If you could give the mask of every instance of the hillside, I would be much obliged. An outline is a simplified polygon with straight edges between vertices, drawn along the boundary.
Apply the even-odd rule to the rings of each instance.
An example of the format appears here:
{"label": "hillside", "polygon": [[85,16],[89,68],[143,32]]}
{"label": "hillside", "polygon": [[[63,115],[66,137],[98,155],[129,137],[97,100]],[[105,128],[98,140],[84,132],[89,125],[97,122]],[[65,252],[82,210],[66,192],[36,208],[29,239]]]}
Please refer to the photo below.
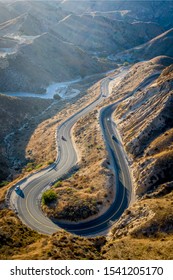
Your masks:
{"label": "hillside", "polygon": [[[89,1],[81,0],[77,2],[72,0],[62,1],[25,1],[0,2],[0,178],[0,259],[65,260],[71,259],[76,260],[143,259],[173,260],[173,215],[172,211],[173,199],[173,68],[173,1]],[[104,213],[108,210],[115,196],[114,174],[100,127],[99,117],[100,109],[117,101],[112,118],[113,124],[119,135],[117,142],[124,149],[129,165],[134,193],[132,202],[108,233],[103,236],[84,238],[61,230],[49,236],[40,234],[26,226],[17,216],[17,210],[11,211],[5,198],[8,189],[26,176],[52,164],[57,156],[57,148],[55,139],[57,127],[75,113],[95,100],[104,90],[101,79],[109,76],[111,93],[92,111],[78,120],[73,127],[71,135],[78,155],[78,161],[74,169],[61,177],[51,188],[56,196],[56,201],[40,204],[45,215],[54,220],[70,223],[93,219]],[[42,95],[50,84],[54,90],[54,83],[75,80],[79,77],[78,82],[55,90],[56,96],[52,99],[20,97],[10,97],[6,92],[30,92]],[[66,92],[63,98],[64,87]],[[116,74],[118,78],[114,80]]]}
{"label": "hillside", "polygon": [[[121,93],[125,95],[128,94],[127,88],[134,91],[133,96],[128,98],[119,105],[115,111],[114,116],[115,121],[118,125],[122,140],[128,156],[131,168],[133,172],[133,181],[136,193],[136,201],[132,206],[127,209],[111,232],[109,241],[111,242],[112,250],[109,249],[110,243],[107,246],[105,257],[112,258],[121,258],[122,253],[113,252],[113,248],[120,246],[119,238],[126,249],[121,248],[123,253],[128,258],[160,258],[165,258],[166,249],[168,244],[172,244],[172,235],[173,231],[172,224],[172,202],[173,198],[172,185],[172,158],[173,154],[172,147],[172,89],[173,69],[172,65],[162,71],[159,77],[140,89],[135,90],[136,86],[132,82],[135,78],[135,74],[139,77],[148,71],[149,67],[153,64],[158,65],[164,62],[169,63],[167,58],[159,57],[148,62],[140,63],[133,66],[126,80],[126,84],[121,84]],[[156,254],[154,247],[158,249],[159,255]],[[135,247],[134,254],[130,249]],[[172,256],[172,250],[169,256]],[[119,92],[115,89],[116,94]]]}
{"label": "hillside", "polygon": [[123,61],[133,62],[151,59],[152,58],[163,55],[169,56],[173,57],[173,29],[171,29],[154,38],[148,42],[144,44],[138,46],[127,51],[123,52],[120,53],[116,55],[112,55],[112,59],[117,62],[118,61],[125,62]]}
{"label": "hillside", "polygon": [[45,10],[39,10],[41,4],[37,3],[38,7],[34,9],[31,2],[30,10],[14,18],[8,20],[0,24],[0,77],[1,75],[0,88],[1,92],[44,92],[46,88],[52,83],[70,80],[107,71],[109,69],[113,67],[111,63],[105,63],[105,61],[100,61],[92,56],[91,54],[87,53],[78,46],[77,42],[74,44],[67,42],[58,34],[57,30],[59,21],[63,20],[67,15],[66,11],[63,13],[61,9],[55,10],[51,9],[46,10],[46,3],[44,9]]}
{"label": "hillside", "polygon": [[[130,159],[135,162],[135,171],[137,183],[137,194],[145,194],[147,190],[152,190],[161,185],[172,181],[171,172],[172,151],[171,150],[171,134],[173,124],[172,121],[172,73],[173,69],[172,66],[168,66],[161,74],[158,79],[144,87],[138,88],[133,96],[128,98],[118,106],[115,112],[115,116],[118,121],[118,125],[119,129],[122,134],[122,138],[125,144],[126,151],[130,155]],[[136,75],[140,75],[140,73],[146,69],[146,63],[139,63],[132,68],[130,78]],[[163,58],[159,59],[150,60],[150,64],[156,62],[159,64],[163,62]]]}
{"label": "hillside", "polygon": [[28,160],[25,154],[25,147],[33,131],[39,120],[39,116],[45,111],[45,116],[40,116],[42,120],[47,117],[46,110],[52,104],[52,100],[36,99],[29,98],[23,99],[12,97],[8,97],[0,94],[0,125],[1,129],[0,138],[1,145],[0,150],[0,183],[8,178],[9,180],[13,179],[13,175],[17,174],[22,171],[23,166],[27,164]]}
{"label": "hillside", "polygon": [[61,82],[100,73],[116,68],[116,63],[107,60],[107,56],[116,53],[135,47],[148,41],[164,32],[165,28],[155,21],[138,21],[130,22],[106,17],[102,14],[94,16],[91,14],[78,14],[65,8],[61,3],[54,1],[47,3],[43,1],[35,2],[30,1],[25,5],[23,1],[6,4],[1,4],[6,15],[0,25],[0,66],[0,74],[1,78],[0,85],[1,92],[38,92],[43,93],[48,85],[54,82]]}
{"label": "hillside", "polygon": [[[64,232],[59,232],[49,237],[42,236],[22,225],[15,214],[5,209],[1,213],[1,222],[2,226],[0,255],[0,259],[84,259],[172,259],[173,255],[172,246],[172,218],[172,175],[170,171],[172,170],[171,160],[172,154],[172,122],[171,113],[168,109],[171,103],[172,93],[172,79],[173,67],[168,65],[172,63],[172,59],[167,57],[159,57],[150,61],[134,65],[123,79],[120,86],[113,88],[113,94],[110,98],[111,102],[115,100],[120,96],[127,96],[130,92],[134,92],[133,96],[128,98],[117,107],[114,117],[121,135],[126,150],[128,155],[133,175],[134,185],[138,195],[135,203],[126,211],[115,225],[108,237],[88,238],[83,238],[70,235]],[[93,159],[85,157],[81,170],[92,167]],[[89,131],[92,132],[91,127],[98,120],[92,115],[87,117],[88,127]],[[78,123],[74,133],[80,133],[80,140],[78,144],[82,143],[83,132],[80,128],[81,123],[85,122],[85,118]],[[163,176],[154,181],[154,185],[150,184],[153,170],[158,171]],[[155,120],[158,123],[156,133],[154,138],[152,132],[152,125]],[[93,148],[87,146],[83,148],[82,154],[89,154]],[[140,153],[134,153],[135,149],[128,149],[135,145],[140,148]],[[137,117],[140,112],[140,122],[140,131],[137,127]],[[149,113],[147,103],[153,108],[154,112]],[[93,176],[90,171],[87,178],[88,183]],[[146,134],[142,133],[149,127],[148,136],[143,138]],[[77,176],[68,179],[69,182],[76,180]],[[143,117],[148,111],[148,118]],[[149,79],[150,83],[145,83],[146,79]],[[1,198],[1,208],[3,204],[3,198]],[[68,182],[63,181],[63,187]],[[145,180],[147,186],[142,185]],[[157,72],[159,77],[154,76]],[[138,139],[137,145],[134,140]],[[14,229],[17,234],[13,235]],[[83,179],[79,173],[78,177]],[[86,186],[84,180],[82,185]],[[72,252],[68,250],[72,247]],[[139,76],[138,80],[134,77]],[[141,136],[138,138],[139,131]],[[12,245],[13,250],[9,249]],[[169,116],[170,122],[167,122]],[[150,79],[151,75],[154,79]],[[63,245],[63,253],[61,249]]]}
{"label": "hillside", "polygon": [[69,0],[67,1],[62,1],[60,4],[63,9],[70,11],[78,15],[85,14],[90,14],[94,16],[97,15],[102,15],[108,18],[121,20],[129,22],[143,21],[144,22],[156,22],[161,25],[168,29],[172,27],[173,17],[173,5],[172,1],[140,1],[142,0],[130,1],[121,0],[113,1],[93,1],[87,0],[89,1],[82,0],[78,1],[77,7],[74,1]]}
{"label": "hillside", "polygon": [[82,77],[104,71],[109,68],[104,64],[91,57],[83,51],[77,47],[69,44],[49,33],[45,33],[40,36],[23,45],[19,45],[16,53],[8,56],[7,60],[6,68],[0,69],[1,80],[0,84],[2,92],[15,92],[19,91],[28,92],[44,92],[46,87],[53,82],[72,80],[78,77]]}
{"label": "hillside", "polygon": [[[65,41],[70,42],[74,44],[78,44],[81,48],[87,51],[94,52],[109,54],[114,50],[117,52],[122,50],[127,49],[140,44],[147,41],[163,32],[163,28],[157,24],[153,23],[147,23],[143,22],[137,23],[127,23],[123,21],[113,20],[100,16],[84,15],[82,16],[72,15],[65,20],[59,23],[58,27],[57,32]],[[78,32],[75,31],[80,26]]]}

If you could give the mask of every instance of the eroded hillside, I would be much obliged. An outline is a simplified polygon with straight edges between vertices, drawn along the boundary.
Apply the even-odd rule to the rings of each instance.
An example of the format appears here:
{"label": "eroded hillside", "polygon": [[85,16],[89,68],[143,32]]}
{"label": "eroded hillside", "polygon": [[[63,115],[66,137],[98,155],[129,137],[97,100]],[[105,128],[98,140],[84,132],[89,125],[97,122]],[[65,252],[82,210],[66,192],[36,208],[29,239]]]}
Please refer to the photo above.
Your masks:
{"label": "eroded hillside", "polygon": [[[165,70],[163,70],[157,79],[149,80],[148,84],[138,87],[134,94],[119,105],[115,111],[115,117],[124,143],[126,151],[129,155],[131,161],[135,163],[135,174],[137,174],[137,194],[144,194],[147,190],[152,190],[161,184],[172,181],[171,171],[172,153],[171,134],[172,136],[172,79],[173,75],[172,66],[168,66]],[[132,68],[130,75],[130,79],[133,80],[136,74],[138,75],[148,67],[151,67],[145,63],[139,63]],[[149,61],[154,64],[157,60],[157,65],[163,61],[163,57],[159,62],[159,58]]]}
{"label": "eroded hillside", "polygon": [[[122,249],[127,258],[132,256],[131,246],[127,246],[128,242],[132,244],[135,249],[133,254],[134,258],[141,258],[141,254],[145,258],[168,258],[166,251],[169,245],[172,244],[172,236],[173,230],[172,223],[173,219],[172,212],[173,197],[172,170],[173,155],[172,146],[172,88],[173,68],[172,65],[161,71],[160,75],[146,86],[135,91],[132,97],[128,98],[119,105],[115,111],[114,118],[120,132],[125,149],[128,155],[131,168],[133,172],[133,181],[136,192],[136,201],[132,206],[127,209],[113,229],[110,235],[110,240],[112,248],[120,247],[119,238],[126,248],[126,250]],[[136,64],[132,69],[129,77],[133,81],[136,73],[140,76],[140,71],[142,68],[142,74],[149,67],[148,62]],[[120,258],[121,253],[115,253],[107,248],[106,257]],[[149,61],[153,63],[159,64],[164,61],[162,57]],[[127,94],[126,87],[121,86],[121,92],[124,88],[124,94]],[[159,254],[156,254],[156,247]],[[143,249],[147,253],[142,253]],[[173,252],[170,251],[171,257]]]}

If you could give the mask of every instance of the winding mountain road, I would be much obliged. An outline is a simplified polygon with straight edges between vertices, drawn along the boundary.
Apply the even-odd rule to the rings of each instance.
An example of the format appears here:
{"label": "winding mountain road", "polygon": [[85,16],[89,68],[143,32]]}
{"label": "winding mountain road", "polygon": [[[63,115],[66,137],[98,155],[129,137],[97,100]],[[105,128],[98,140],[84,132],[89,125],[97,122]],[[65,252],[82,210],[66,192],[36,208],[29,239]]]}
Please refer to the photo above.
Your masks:
{"label": "winding mountain road", "polygon": [[[89,113],[109,95],[109,83],[113,78],[107,77],[102,80],[101,87],[101,92],[97,99],[86,107],[73,115],[60,126],[57,131],[58,151],[58,158],[55,164],[50,168],[43,170],[20,182],[21,190],[20,196],[14,189],[11,193],[10,198],[10,204],[12,209],[15,209],[20,219],[29,227],[43,234],[51,234],[56,232],[61,228],[68,230],[70,232],[83,236],[90,236],[99,235],[108,230],[116,220],[120,217],[131,201],[132,189],[130,175],[127,161],[114,123],[111,118],[113,112],[120,101],[103,108],[100,113],[100,123],[103,135],[110,158],[111,165],[113,168],[115,176],[115,198],[109,209],[102,215],[90,221],[70,224],[60,222],[56,222],[56,224],[44,215],[40,207],[40,198],[41,194],[50,183],[56,180],[64,174],[77,163],[77,156],[71,138],[71,130],[73,126],[79,118]],[[119,78],[125,74],[128,70],[124,70],[119,75],[115,76],[114,79]],[[65,139],[61,139],[63,135]]]}

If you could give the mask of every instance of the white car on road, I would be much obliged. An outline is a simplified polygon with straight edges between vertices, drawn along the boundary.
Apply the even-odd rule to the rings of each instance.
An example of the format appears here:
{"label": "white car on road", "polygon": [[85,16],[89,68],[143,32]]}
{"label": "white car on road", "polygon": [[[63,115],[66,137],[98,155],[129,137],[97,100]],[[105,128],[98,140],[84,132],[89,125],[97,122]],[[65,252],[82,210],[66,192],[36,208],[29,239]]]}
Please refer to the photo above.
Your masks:
{"label": "white car on road", "polygon": [[18,185],[15,187],[15,191],[19,191],[20,190],[20,186]]}

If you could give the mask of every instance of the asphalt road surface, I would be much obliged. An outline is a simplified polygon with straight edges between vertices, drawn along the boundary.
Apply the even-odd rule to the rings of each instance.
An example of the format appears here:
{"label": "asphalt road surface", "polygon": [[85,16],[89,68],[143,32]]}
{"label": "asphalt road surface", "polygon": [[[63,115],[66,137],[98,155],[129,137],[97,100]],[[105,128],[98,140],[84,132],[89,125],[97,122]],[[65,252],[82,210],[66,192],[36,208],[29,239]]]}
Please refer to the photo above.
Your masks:
{"label": "asphalt road surface", "polygon": [[71,137],[71,130],[73,126],[81,116],[88,114],[91,111],[105,98],[109,95],[109,86],[110,78],[107,77],[102,80],[100,96],[96,100],[86,107],[72,116],[59,127],[57,132],[58,138],[58,158],[55,164],[50,168],[41,171],[27,179],[23,180],[19,183],[22,191],[13,191],[10,197],[11,208],[15,209],[20,219],[28,226],[32,229],[44,234],[51,234],[56,232],[61,228],[65,229],[70,232],[83,236],[91,236],[100,235],[108,230],[116,220],[117,221],[128,206],[131,200],[132,194],[132,187],[128,165],[121,142],[114,123],[111,118],[111,116],[117,105],[117,103],[109,105],[101,110],[100,117],[100,123],[103,135],[110,157],[110,162],[115,174],[115,197],[114,201],[106,212],[97,218],[90,221],[70,224],[59,222],[55,223],[44,215],[40,207],[40,198],[42,193],[48,186],[51,182],[55,181],[70,170],[77,163],[77,157]]}

